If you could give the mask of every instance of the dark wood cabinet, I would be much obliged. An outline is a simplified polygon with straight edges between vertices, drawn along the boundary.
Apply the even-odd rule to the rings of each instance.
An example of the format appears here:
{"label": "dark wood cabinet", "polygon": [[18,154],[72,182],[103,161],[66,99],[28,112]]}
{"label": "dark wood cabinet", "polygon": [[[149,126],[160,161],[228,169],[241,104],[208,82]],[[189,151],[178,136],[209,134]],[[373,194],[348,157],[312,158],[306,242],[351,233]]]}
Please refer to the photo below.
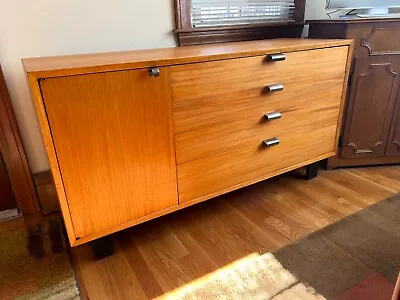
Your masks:
{"label": "dark wood cabinet", "polygon": [[339,152],[336,156],[328,160],[328,168],[347,166],[367,165],[393,163],[400,163],[400,36],[400,19],[351,19],[347,20],[322,20],[310,21],[310,38],[343,38],[355,40],[352,71],[350,76],[346,110],[343,117]]}
{"label": "dark wood cabinet", "polygon": [[0,212],[11,209],[17,208],[17,205],[14,197],[9,179],[7,175],[7,172],[5,168],[3,160],[1,154],[0,156]]}
{"label": "dark wood cabinet", "polygon": [[40,211],[37,200],[37,196],[30,171],[27,161],[16,121],[2,70],[0,65],[0,174],[0,186],[0,200],[2,203],[3,191],[10,192],[11,187],[14,200],[18,207],[19,213],[26,215],[36,213]]}
{"label": "dark wood cabinet", "polygon": [[387,156],[399,156],[400,154],[400,100],[399,98],[397,105],[395,113],[392,122],[392,126],[389,137],[386,153]]}
{"label": "dark wood cabinet", "polygon": [[352,78],[352,83],[346,116],[345,125],[342,141],[341,157],[352,159],[364,157],[380,157],[385,155],[385,151],[388,139],[393,111],[395,105],[399,83],[399,77],[400,67],[396,63],[396,58],[392,57],[384,60],[372,58],[362,58],[356,60],[355,68]]}

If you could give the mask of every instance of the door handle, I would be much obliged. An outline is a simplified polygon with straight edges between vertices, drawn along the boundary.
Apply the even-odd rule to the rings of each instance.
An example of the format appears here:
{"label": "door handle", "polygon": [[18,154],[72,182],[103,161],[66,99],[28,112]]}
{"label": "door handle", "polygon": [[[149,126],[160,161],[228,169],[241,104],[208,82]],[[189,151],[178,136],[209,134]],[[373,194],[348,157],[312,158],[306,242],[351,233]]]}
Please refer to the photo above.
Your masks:
{"label": "door handle", "polygon": [[160,75],[160,69],[156,67],[151,67],[149,70],[149,75],[152,77],[159,77]]}

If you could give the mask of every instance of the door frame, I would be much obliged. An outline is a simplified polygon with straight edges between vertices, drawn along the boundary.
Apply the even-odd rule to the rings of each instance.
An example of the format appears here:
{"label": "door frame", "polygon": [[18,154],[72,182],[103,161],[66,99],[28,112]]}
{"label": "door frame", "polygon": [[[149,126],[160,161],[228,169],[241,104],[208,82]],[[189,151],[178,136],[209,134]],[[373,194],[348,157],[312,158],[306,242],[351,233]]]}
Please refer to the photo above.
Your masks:
{"label": "door frame", "polygon": [[12,107],[8,91],[1,66],[0,64],[0,150],[8,175],[13,192],[20,212],[25,215],[40,212],[37,195],[33,182],[32,175],[29,168],[22,142],[15,117]]}

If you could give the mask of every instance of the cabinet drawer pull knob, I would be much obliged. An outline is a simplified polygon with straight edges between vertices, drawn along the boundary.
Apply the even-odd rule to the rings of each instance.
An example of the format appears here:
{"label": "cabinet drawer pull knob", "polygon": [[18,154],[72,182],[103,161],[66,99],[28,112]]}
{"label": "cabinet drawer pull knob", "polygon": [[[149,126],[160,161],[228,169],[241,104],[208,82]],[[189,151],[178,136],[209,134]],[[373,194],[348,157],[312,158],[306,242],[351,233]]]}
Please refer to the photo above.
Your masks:
{"label": "cabinet drawer pull knob", "polygon": [[284,90],[284,85],[282,84],[270,84],[272,85],[267,85],[266,88],[268,92],[276,92]]}
{"label": "cabinet drawer pull knob", "polygon": [[280,112],[270,112],[272,113],[268,113],[264,114],[264,119],[269,121],[279,119],[283,116],[282,115]]}
{"label": "cabinet drawer pull knob", "polygon": [[263,141],[262,144],[265,147],[269,147],[267,148],[279,145],[280,141],[278,138],[274,137],[275,138],[268,139]]}
{"label": "cabinet drawer pull knob", "polygon": [[159,77],[160,75],[160,69],[156,67],[151,67],[149,70],[149,75],[152,77]]}
{"label": "cabinet drawer pull knob", "polygon": [[268,61],[274,62],[278,61],[282,61],[286,60],[286,55],[282,53],[279,53],[275,54],[271,54],[267,56]]}

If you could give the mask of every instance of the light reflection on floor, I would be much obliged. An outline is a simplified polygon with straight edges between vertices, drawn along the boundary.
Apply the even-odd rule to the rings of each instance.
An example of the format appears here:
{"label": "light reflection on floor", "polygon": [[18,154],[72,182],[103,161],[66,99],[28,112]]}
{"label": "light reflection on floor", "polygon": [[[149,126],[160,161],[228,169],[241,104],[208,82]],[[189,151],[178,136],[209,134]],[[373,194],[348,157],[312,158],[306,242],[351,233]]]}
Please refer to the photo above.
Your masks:
{"label": "light reflection on floor", "polygon": [[288,299],[315,300],[326,299],[317,293],[311,288],[298,281],[298,279],[282,266],[278,260],[270,252],[262,255],[254,253],[215,271],[165,294],[157,299],[165,300],[176,299],[266,299],[286,300]]}

